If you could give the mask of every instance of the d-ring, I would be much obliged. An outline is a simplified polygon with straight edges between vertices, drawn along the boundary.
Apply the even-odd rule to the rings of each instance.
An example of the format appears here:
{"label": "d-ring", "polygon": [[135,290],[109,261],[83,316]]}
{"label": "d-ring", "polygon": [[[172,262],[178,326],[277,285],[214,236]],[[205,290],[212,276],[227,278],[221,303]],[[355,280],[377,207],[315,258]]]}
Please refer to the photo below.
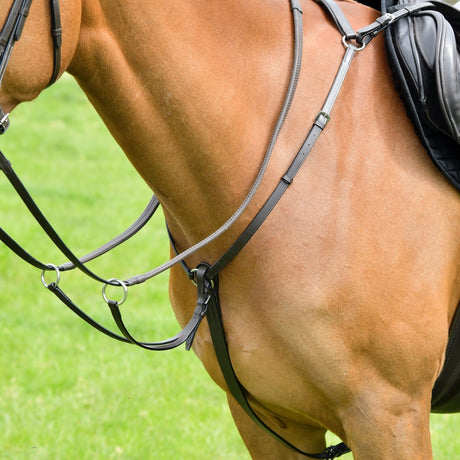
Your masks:
{"label": "d-ring", "polygon": [[106,289],[108,285],[112,282],[116,283],[123,288],[124,293],[123,297],[120,301],[116,301],[117,306],[119,306],[124,303],[127,298],[128,293],[128,289],[126,283],[118,279],[113,278],[108,280],[109,283],[104,284],[103,288],[102,289],[102,296],[105,302],[108,304],[112,301],[113,303],[113,300],[107,298],[106,293]]}
{"label": "d-ring", "polygon": [[[52,264],[47,264],[47,267],[51,269],[54,269],[56,273],[56,280],[54,283],[56,285],[58,285],[60,280],[60,271],[58,267],[56,265]],[[41,280],[44,287],[47,288],[53,283],[51,283],[48,284],[45,279],[45,275],[46,269],[43,269],[41,275]]]}

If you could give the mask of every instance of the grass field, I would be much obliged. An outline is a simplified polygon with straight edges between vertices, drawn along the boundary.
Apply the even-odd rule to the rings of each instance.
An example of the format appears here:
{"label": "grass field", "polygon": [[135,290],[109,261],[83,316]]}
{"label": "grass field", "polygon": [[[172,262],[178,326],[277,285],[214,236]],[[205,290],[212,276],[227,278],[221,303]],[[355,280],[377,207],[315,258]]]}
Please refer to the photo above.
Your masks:
{"label": "grass field", "polygon": [[[212,382],[195,356],[182,348],[171,352],[148,352],[110,340],[83,323],[42,287],[39,270],[30,268],[0,244],[0,460],[92,460],[249,459],[229,414],[224,395]],[[77,254],[85,253],[122,231],[139,215],[151,194],[110,136],[71,78],[65,77],[36,101],[19,107],[13,114],[10,132],[0,139],[0,148],[7,156],[56,229]],[[122,307],[133,334],[143,340],[162,340],[176,333],[178,328],[168,301],[166,275],[131,290],[126,306]],[[123,278],[146,271],[167,259],[169,255],[163,220],[160,215],[133,241],[90,266],[104,277]],[[0,221],[2,227],[44,262],[60,263],[64,261],[34,222],[5,179],[0,177]],[[100,286],[78,274],[64,274],[61,285],[76,301],[101,322],[111,327],[109,314],[100,294]],[[432,425],[435,459],[460,458],[459,416],[433,416]]]}

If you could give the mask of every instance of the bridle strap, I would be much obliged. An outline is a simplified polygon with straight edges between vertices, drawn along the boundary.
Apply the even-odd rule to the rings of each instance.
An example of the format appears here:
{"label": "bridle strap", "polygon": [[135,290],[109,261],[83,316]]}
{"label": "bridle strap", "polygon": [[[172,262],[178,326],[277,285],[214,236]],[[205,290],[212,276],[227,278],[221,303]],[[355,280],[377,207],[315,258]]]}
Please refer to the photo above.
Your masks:
{"label": "bridle strap", "polygon": [[[15,44],[20,38],[31,6],[32,0],[14,0],[4,25],[0,33],[0,87]],[[48,85],[49,86],[55,82],[59,76],[61,63],[62,32],[60,12],[58,0],[50,0],[51,32],[53,40],[53,70]],[[9,114],[5,113],[2,107],[0,107],[0,135],[4,133],[9,127]]]}
{"label": "bridle strap", "polygon": [[[20,37],[27,17],[29,12],[29,8],[32,0],[14,0],[4,25],[0,33],[0,87],[15,43]],[[3,134],[8,128],[10,123],[9,118],[9,114],[4,112],[2,107],[0,107],[0,134]]]}
{"label": "bridle strap", "polygon": [[61,61],[62,33],[61,19],[60,12],[59,0],[50,0],[51,24],[51,33],[53,41],[54,49],[53,68],[53,72],[50,80],[48,84],[48,87],[55,83],[60,73]]}

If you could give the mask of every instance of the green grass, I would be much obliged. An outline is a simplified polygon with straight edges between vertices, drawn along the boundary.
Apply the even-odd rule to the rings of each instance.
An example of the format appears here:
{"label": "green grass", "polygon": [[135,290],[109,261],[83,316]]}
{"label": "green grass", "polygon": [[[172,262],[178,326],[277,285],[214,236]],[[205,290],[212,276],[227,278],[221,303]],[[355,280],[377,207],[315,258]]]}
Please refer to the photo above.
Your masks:
{"label": "green grass", "polygon": [[[182,348],[171,352],[148,352],[108,339],[85,324],[42,287],[39,270],[31,268],[0,244],[0,460],[96,460],[249,459],[230,417],[223,392],[214,385],[195,356]],[[0,139],[0,148],[7,156],[56,229],[77,254],[83,254],[125,229],[140,213],[150,197],[150,192],[110,136],[71,78],[65,76],[59,83],[43,93],[36,102],[19,106],[13,114],[11,130]],[[141,340],[162,340],[176,333],[178,328],[168,301],[166,274],[148,283],[131,289],[127,304],[122,307],[130,328]],[[135,239],[91,266],[104,277],[124,278],[148,270],[170,257],[162,217],[158,216]],[[3,176],[0,181],[0,224],[42,261],[58,263],[64,261],[34,222]],[[62,287],[95,318],[112,328],[108,311],[101,298],[99,285],[76,273],[63,275]],[[435,459],[450,459],[460,456],[459,416],[432,416]]]}
{"label": "green grass", "polygon": [[[244,459],[248,456],[231,419],[223,392],[215,386],[193,353],[186,352],[184,348],[169,352],[149,352],[111,340],[89,327],[67,309],[41,285],[39,270],[30,267],[0,244],[0,458],[15,460],[113,459],[134,460],[161,459]],[[82,93],[70,77],[65,77],[36,101],[19,107],[13,112],[11,130],[0,139],[0,148],[10,160],[39,205],[64,239],[77,254],[84,254],[124,230],[142,211],[152,195],[110,136]],[[179,331],[168,300],[166,274],[151,282],[131,289],[123,311],[134,334],[144,340],[163,340]],[[91,266],[103,276],[125,278],[148,270],[169,258],[169,247],[162,216],[158,216],[136,239]],[[0,225],[43,262],[61,263],[63,259],[52,246],[16,196],[3,175],[0,179]],[[64,289],[93,316],[113,329],[109,313],[101,298],[100,285],[76,273],[65,273],[61,282]]]}

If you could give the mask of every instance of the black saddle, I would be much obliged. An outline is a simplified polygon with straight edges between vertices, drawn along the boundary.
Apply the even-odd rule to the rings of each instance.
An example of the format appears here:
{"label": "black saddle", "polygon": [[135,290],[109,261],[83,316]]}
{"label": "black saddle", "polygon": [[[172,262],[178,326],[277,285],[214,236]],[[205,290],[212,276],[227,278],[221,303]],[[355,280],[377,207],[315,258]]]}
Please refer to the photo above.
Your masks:
{"label": "black saddle", "polygon": [[391,24],[384,33],[388,58],[394,77],[396,86],[405,105],[407,112],[415,127],[416,131],[433,162],[456,188],[460,192],[460,10],[448,4],[435,0],[425,2],[404,0],[382,0],[382,13],[392,13],[414,4],[423,6],[420,10]]}

